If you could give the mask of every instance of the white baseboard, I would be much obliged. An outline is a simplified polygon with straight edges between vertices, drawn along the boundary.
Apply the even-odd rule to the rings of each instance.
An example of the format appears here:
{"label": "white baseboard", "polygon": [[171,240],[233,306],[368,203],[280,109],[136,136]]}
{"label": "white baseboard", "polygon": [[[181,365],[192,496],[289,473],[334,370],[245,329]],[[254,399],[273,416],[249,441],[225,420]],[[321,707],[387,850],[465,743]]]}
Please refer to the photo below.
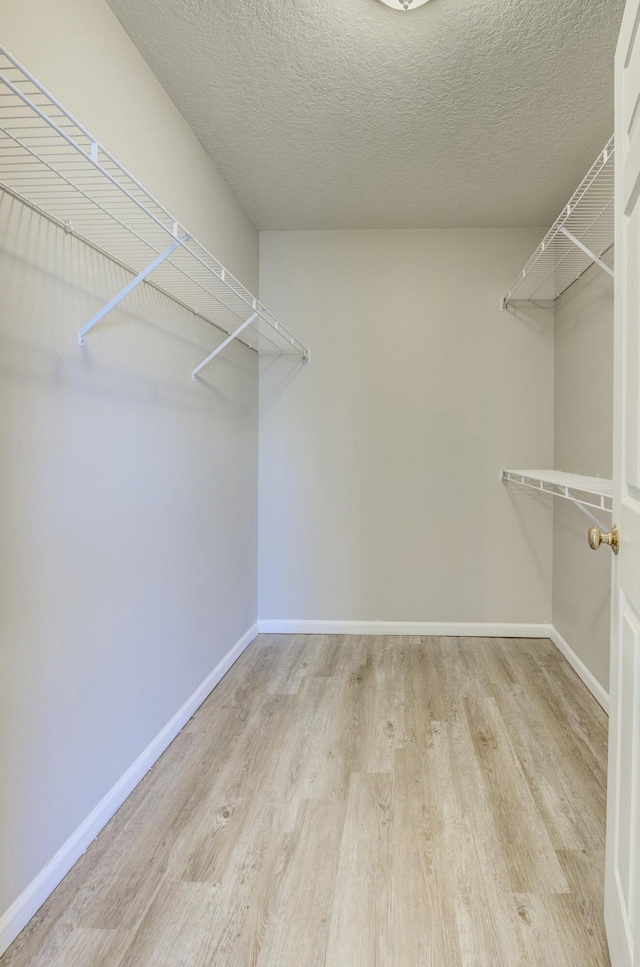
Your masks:
{"label": "white baseboard", "polygon": [[590,691],[606,713],[609,714],[609,695],[555,627],[550,625],[550,632],[549,636],[556,646],[566,659]]}
{"label": "white baseboard", "polygon": [[432,622],[390,621],[312,620],[296,620],[262,619],[258,621],[260,633],[295,634],[310,634],[405,635],[465,637],[509,637],[546,638],[550,637],[551,626],[543,623]]}
{"label": "white baseboard", "polygon": [[34,879],[0,918],[0,955],[7,949],[59,883],[177,735],[237,659],[259,632],[257,621],[236,643],[170,720]]}

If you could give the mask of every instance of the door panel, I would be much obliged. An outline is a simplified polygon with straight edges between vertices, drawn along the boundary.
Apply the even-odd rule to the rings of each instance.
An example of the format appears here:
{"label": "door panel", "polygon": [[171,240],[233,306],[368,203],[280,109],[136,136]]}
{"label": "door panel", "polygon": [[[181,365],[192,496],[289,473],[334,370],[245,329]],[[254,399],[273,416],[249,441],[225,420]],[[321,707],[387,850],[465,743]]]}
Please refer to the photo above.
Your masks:
{"label": "door panel", "polygon": [[640,281],[640,0],[627,0],[615,62],[616,155],[615,318],[614,341],[614,412],[613,511],[620,533],[620,553],[612,559],[611,676],[605,913],[612,967],[640,967],[640,920],[638,916],[640,885],[640,858],[638,801],[640,774]]}
{"label": "door panel", "polygon": [[638,746],[637,669],[640,664],[637,659],[640,624],[637,616],[623,601],[622,612],[622,631],[620,673],[620,753],[617,832],[617,867],[626,909],[632,912],[635,874],[631,861],[637,825],[637,774]]}
{"label": "door panel", "polygon": [[[625,328],[624,339],[624,374],[626,390],[625,397],[625,435],[624,448],[622,456],[624,464],[622,479],[629,488],[628,495],[640,500],[640,448],[638,440],[639,420],[638,394],[639,390],[639,349],[640,333],[638,325],[630,325]],[[640,264],[640,205],[636,205],[624,225],[626,257],[630,264]],[[631,320],[638,320],[640,316],[640,291],[637,277],[630,278],[625,297],[625,316]]]}

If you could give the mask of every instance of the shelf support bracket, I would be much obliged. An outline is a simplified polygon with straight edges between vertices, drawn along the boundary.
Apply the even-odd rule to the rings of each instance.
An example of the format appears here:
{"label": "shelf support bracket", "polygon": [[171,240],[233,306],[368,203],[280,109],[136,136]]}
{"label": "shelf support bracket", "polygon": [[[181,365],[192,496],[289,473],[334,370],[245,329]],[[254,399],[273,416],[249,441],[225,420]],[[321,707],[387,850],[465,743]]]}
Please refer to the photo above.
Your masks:
{"label": "shelf support bracket", "polygon": [[133,279],[79,330],[77,338],[78,345],[82,346],[86,345],[85,337],[88,332],[124,298],[138,285],[145,280],[147,276],[172,254],[179,245],[188,240],[189,235],[184,235],[179,238],[177,236],[166,249],[162,252]]}
{"label": "shelf support bracket", "polygon": [[217,355],[259,316],[259,312],[255,312],[247,319],[232,333],[211,353],[191,372],[191,379],[195,380],[197,374]]}
{"label": "shelf support bracket", "polygon": [[560,226],[559,231],[563,233],[571,242],[583,251],[583,252],[612,277],[614,277],[614,271],[601,259],[597,256],[579,239],[563,226]]}
{"label": "shelf support bracket", "polygon": [[601,531],[605,531],[610,529],[604,525],[588,510],[586,506],[579,501],[573,498],[569,497],[572,502],[579,509],[588,517],[590,521],[598,527]]}

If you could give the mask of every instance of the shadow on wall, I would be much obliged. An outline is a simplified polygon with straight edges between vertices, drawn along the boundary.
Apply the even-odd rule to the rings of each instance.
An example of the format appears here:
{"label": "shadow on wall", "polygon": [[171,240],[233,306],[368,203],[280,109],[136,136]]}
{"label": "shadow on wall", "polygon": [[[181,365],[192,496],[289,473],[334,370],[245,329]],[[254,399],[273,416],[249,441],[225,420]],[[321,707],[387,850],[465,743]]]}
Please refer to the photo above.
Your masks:
{"label": "shadow on wall", "polygon": [[288,385],[295,379],[308,364],[298,356],[288,355],[273,357],[261,357],[259,369],[261,382],[260,405],[263,414],[268,413],[273,406],[286,390]]}
{"label": "shadow on wall", "polygon": [[554,322],[554,311],[552,302],[541,302],[538,304],[525,304],[516,302],[515,304],[510,304],[505,311],[513,317],[514,324],[523,324],[537,332],[553,332]]}
{"label": "shadow on wall", "polygon": [[510,501],[520,525],[529,553],[541,580],[550,581],[549,559],[541,557],[539,535],[541,530],[551,535],[554,509],[552,496],[539,494],[519,488],[516,484],[507,482],[500,485],[508,492]]}
{"label": "shadow on wall", "polygon": [[[7,323],[17,310],[24,321],[18,339],[13,331],[0,334],[4,347],[4,367],[17,378],[64,383],[90,393],[151,400],[192,409],[224,409],[238,405],[238,394],[224,389],[244,373],[254,378],[257,362],[253,351],[238,345],[230,347],[192,382],[189,373],[227,334],[171,300],[150,285],[143,284],[133,291],[88,334],[85,347],[77,346],[77,330],[132,278],[129,273],[6,194],[0,200],[0,226],[4,242],[0,250],[5,278],[2,312]],[[7,304],[9,290],[13,301],[19,298],[20,306]],[[46,317],[34,307],[47,303]]]}

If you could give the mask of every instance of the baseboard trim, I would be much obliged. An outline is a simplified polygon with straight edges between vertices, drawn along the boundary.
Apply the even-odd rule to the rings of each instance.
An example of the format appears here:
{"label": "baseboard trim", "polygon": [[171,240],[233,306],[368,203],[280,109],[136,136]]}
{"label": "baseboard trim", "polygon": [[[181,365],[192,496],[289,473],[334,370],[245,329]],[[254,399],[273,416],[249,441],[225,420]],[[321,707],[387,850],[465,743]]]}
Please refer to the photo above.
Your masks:
{"label": "baseboard trim", "polygon": [[597,680],[584,663],[570,646],[554,625],[551,625],[549,636],[558,649],[573,668],[578,675],[607,714],[609,713],[609,695],[603,687]]}
{"label": "baseboard trim", "polygon": [[46,865],[5,912],[0,916],[0,955],[7,949],[79,858],[184,726],[237,659],[259,632],[257,621],[236,643],[98,804]]}
{"label": "baseboard trim", "polygon": [[551,625],[541,623],[432,622],[390,621],[314,620],[262,619],[258,622],[261,633],[291,634],[402,635],[469,637],[508,637],[549,638]]}

